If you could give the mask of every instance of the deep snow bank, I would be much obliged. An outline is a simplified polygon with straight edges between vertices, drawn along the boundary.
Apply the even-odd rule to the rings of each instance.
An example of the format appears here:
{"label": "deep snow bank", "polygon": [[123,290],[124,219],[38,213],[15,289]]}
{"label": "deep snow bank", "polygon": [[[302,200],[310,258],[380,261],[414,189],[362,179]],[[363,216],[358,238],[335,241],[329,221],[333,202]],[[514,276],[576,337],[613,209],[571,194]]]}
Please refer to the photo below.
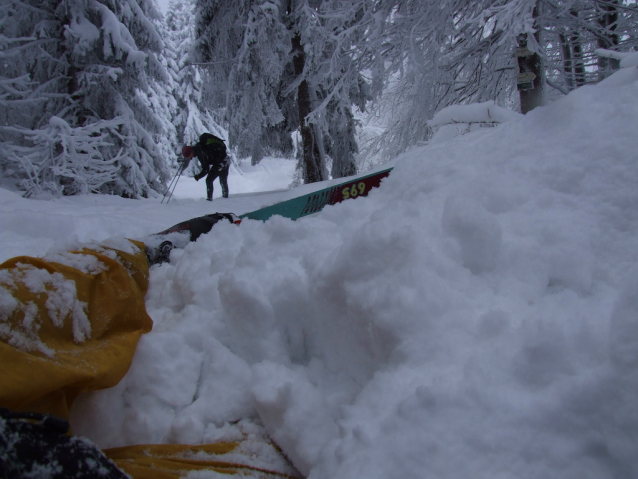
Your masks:
{"label": "deep snow bank", "polygon": [[314,478],[606,478],[637,477],[638,385],[638,158],[638,70],[631,69],[603,85],[583,88],[516,121],[403,154],[391,176],[368,197],[326,208],[320,215],[293,222],[276,216],[264,224],[248,220],[239,227],[223,224],[170,258],[172,263],[153,268],[147,304],[156,328],[141,340],[131,371],[117,387],[84,397],[75,412],[75,428],[104,446],[164,441],[194,443],[234,438],[262,424],[300,470]]}

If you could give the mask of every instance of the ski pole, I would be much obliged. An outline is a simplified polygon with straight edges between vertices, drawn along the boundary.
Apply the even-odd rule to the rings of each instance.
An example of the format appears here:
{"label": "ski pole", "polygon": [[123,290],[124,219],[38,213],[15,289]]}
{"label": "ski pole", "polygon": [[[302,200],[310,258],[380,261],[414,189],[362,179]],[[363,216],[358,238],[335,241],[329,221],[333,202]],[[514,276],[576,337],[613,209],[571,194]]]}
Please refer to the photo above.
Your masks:
{"label": "ski pole", "polygon": [[168,203],[170,200],[173,194],[179,179],[183,171],[183,167],[179,172],[173,185],[172,191],[170,191],[170,193],[166,202]]}
{"label": "ski pole", "polygon": [[236,171],[242,176],[244,175],[243,171],[233,162],[231,164]]}
{"label": "ski pole", "polygon": [[168,203],[172,197],[173,194],[180,177],[183,172],[185,168],[183,167],[182,167],[179,172],[176,179],[171,192],[167,200],[167,205]]}
{"label": "ski pole", "polygon": [[[183,164],[180,169],[171,182],[168,187],[167,192],[164,196],[161,203],[163,203],[165,198],[166,198],[166,194],[170,193],[168,198],[167,203],[169,202],[176,187],[178,181],[184,169],[184,168]],[[172,187],[172,192],[171,189],[171,185]]]}
{"label": "ski pole", "polygon": [[170,191],[173,184],[173,183],[177,177],[177,176],[179,172],[180,171],[176,172],[176,173],[171,180],[171,181],[167,187],[167,189],[165,193],[161,202],[162,204],[166,198],[167,195]]}
{"label": "ski pole", "polygon": [[244,174],[242,170],[241,170],[239,166],[239,162],[237,162],[235,157],[233,156],[235,155],[229,155],[231,161],[230,162],[230,163],[235,169],[237,171],[243,176]]}
{"label": "ski pole", "polygon": [[170,190],[180,171],[182,167],[180,163],[180,169],[178,169],[178,170],[172,178],[167,188],[167,191],[164,196],[165,198],[166,196]]}

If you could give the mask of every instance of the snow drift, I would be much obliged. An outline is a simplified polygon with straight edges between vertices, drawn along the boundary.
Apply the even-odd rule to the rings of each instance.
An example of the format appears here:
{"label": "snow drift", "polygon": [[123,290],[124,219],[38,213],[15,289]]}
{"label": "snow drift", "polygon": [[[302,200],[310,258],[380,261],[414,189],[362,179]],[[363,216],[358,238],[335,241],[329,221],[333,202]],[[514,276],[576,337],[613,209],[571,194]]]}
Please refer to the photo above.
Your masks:
{"label": "snow drift", "polygon": [[238,227],[224,223],[183,250],[174,250],[169,263],[152,268],[147,308],[156,325],[140,342],[131,370],[118,386],[80,398],[73,416],[75,429],[104,447],[161,442],[198,443],[235,439],[247,428],[262,425],[301,472],[312,478],[515,478],[559,477],[566,479],[635,477],[638,473],[637,439],[638,421],[638,241],[638,161],[638,69],[627,69],[597,86],[587,86],[550,105],[507,123],[413,150],[400,157],[391,176],[365,198],[325,208],[321,214],[294,222],[277,216],[266,222],[245,221]]}

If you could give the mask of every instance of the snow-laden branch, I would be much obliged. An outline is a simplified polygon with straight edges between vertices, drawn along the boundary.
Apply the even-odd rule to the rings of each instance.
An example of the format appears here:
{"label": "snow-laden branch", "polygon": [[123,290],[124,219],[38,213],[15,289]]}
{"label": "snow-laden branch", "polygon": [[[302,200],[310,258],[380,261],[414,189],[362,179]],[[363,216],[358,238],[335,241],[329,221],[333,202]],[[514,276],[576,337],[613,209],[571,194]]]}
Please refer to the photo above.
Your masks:
{"label": "snow-laden branch", "polygon": [[[24,44],[13,47],[7,48],[3,48],[0,52],[0,59],[7,59],[19,55],[23,54],[24,50],[32,48],[44,44],[54,42],[50,39],[21,38],[16,40],[23,41],[27,41]],[[4,45],[8,45],[10,41],[16,39],[7,39],[5,37],[1,40],[8,40]],[[4,46],[1,42],[0,46]]]}
{"label": "snow-laden branch", "polygon": [[483,26],[493,28],[505,32],[499,41],[499,45],[510,43],[514,44],[515,37],[520,34],[527,34],[528,40],[528,48],[533,51],[540,52],[541,48],[534,35],[536,29],[534,25],[535,21],[533,12],[538,0],[512,0],[503,5],[490,7],[485,9],[477,16],[468,20],[469,23],[477,23]]}
{"label": "snow-laden branch", "polygon": [[596,49],[595,54],[601,57],[615,59],[620,60],[620,64],[621,68],[638,67],[638,52],[621,52],[605,49]]}
{"label": "snow-laden branch", "polygon": [[101,28],[104,34],[103,49],[103,53],[106,58],[113,57],[120,60],[124,54],[126,62],[137,68],[142,68],[147,58],[147,54],[139,50],[134,39],[126,26],[120,22],[114,13],[106,6],[100,3],[96,0],[92,0],[91,3],[92,8],[100,13],[102,20],[102,24]]}
{"label": "snow-laden branch", "polygon": [[108,136],[122,126],[124,119],[120,118],[107,121],[99,121],[83,127],[73,127],[60,117],[52,116],[45,128],[38,130],[29,130],[21,127],[1,126],[0,131],[18,133],[26,140],[29,146],[24,146],[6,143],[2,145],[7,153],[9,164],[19,165],[26,176],[21,183],[26,196],[48,192],[56,194],[70,194],[98,192],[102,186],[115,180],[118,175],[118,163],[124,159],[121,149],[117,155],[108,157],[104,154],[114,145]]}

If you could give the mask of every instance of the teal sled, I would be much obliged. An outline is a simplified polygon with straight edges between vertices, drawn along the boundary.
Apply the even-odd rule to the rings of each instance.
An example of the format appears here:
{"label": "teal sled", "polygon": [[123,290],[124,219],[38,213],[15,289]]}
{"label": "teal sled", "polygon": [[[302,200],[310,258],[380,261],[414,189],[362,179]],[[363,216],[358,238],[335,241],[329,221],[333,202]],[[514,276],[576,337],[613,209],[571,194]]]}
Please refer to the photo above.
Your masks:
{"label": "teal sled", "polygon": [[379,186],[382,180],[390,174],[392,168],[388,169],[320,190],[248,213],[241,215],[241,219],[251,219],[265,221],[272,216],[279,215],[293,220],[319,212],[327,205],[333,205],[349,199],[353,199],[362,196],[366,196],[371,189]]}

